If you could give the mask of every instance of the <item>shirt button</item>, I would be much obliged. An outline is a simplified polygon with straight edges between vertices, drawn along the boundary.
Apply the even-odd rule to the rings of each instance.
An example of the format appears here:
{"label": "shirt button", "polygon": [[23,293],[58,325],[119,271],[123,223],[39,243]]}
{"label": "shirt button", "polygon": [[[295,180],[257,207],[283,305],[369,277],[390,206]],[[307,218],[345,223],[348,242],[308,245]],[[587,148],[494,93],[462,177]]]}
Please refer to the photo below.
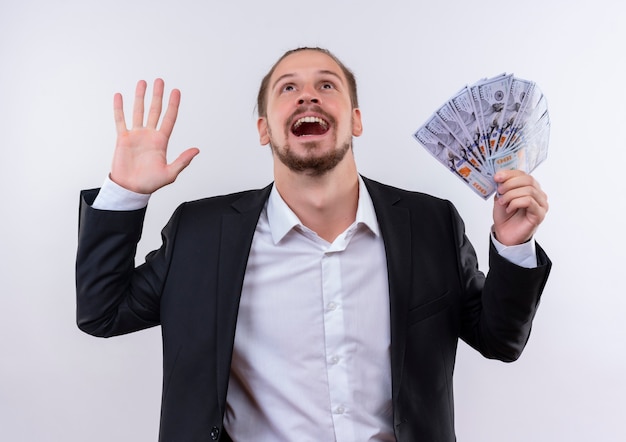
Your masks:
{"label": "shirt button", "polygon": [[335,409],[335,414],[344,414],[345,412],[345,408],[342,406],[340,406]]}
{"label": "shirt button", "polygon": [[333,356],[329,359],[330,364],[335,365],[339,362],[340,359],[339,356],[335,356],[337,355]]}
{"label": "shirt button", "polygon": [[327,304],[327,310],[329,311],[333,311],[337,309],[337,304],[335,302],[331,302]]}

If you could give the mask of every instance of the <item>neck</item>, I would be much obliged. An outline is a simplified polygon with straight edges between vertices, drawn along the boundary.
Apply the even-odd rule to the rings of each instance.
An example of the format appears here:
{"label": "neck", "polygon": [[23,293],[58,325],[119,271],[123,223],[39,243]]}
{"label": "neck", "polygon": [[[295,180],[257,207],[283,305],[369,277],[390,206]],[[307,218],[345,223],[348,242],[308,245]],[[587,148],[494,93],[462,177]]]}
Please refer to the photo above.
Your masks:
{"label": "neck", "polygon": [[312,176],[305,173],[296,173],[288,169],[282,164],[275,164],[275,185],[282,198],[305,226],[316,232],[319,236],[327,241],[331,242],[355,221],[359,195],[358,176],[353,156],[349,154],[332,170],[321,176]]}

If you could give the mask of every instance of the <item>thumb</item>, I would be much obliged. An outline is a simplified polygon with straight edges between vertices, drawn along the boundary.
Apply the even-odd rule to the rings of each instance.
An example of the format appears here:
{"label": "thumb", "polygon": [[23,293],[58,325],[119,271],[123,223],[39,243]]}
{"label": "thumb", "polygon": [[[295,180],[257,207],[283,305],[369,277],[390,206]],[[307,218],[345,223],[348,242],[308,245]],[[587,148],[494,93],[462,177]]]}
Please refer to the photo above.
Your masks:
{"label": "thumb", "polygon": [[181,153],[169,166],[170,172],[171,182],[173,182],[177,177],[191,162],[196,155],[200,152],[198,148],[190,148]]}

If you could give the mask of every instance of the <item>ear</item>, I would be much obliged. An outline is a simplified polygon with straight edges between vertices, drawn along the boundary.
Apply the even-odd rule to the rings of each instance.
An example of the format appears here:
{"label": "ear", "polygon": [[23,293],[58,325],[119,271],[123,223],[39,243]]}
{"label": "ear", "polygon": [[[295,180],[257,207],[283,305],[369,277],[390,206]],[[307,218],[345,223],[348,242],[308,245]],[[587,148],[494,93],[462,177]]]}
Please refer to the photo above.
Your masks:
{"label": "ear", "polygon": [[360,109],[356,108],[352,110],[352,135],[356,137],[360,136],[362,134],[363,130],[361,115]]}
{"label": "ear", "polygon": [[268,133],[268,129],[267,120],[265,117],[260,117],[257,121],[257,128],[259,135],[260,144],[262,145],[266,145],[270,142],[270,138]]}

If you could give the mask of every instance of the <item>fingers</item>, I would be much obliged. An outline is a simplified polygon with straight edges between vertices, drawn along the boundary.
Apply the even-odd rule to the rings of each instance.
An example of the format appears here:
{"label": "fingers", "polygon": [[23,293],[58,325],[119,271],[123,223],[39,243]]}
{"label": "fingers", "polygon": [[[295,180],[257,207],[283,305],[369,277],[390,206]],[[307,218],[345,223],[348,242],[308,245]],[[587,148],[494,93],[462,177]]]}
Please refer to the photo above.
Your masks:
{"label": "fingers", "polygon": [[523,243],[532,237],[544,219],[548,210],[547,194],[541,190],[538,182],[531,176],[521,171],[512,170],[498,172],[493,178],[497,182],[499,195],[495,199],[493,211],[495,232],[498,241],[506,245],[514,245]]}
{"label": "fingers", "polygon": [[148,115],[147,126],[155,129],[158,123],[160,116],[162,108],[162,104],[164,87],[164,81],[159,78],[154,81],[152,100]]}
{"label": "fingers", "polygon": [[[152,98],[147,118],[146,127],[156,130],[161,114],[164,89],[164,81],[158,77],[154,82]],[[144,80],[140,80],[137,84],[135,91],[132,122],[132,128],[142,128],[144,123],[144,101],[147,88],[147,84]],[[171,134],[177,117],[180,100],[180,90],[174,89],[170,95],[167,109],[162,122],[161,129],[168,138]],[[123,102],[122,95],[118,93],[114,95],[114,116],[117,132],[120,133],[127,130],[123,108]]]}
{"label": "fingers", "polygon": [[114,119],[118,135],[128,130],[127,129],[123,108],[123,101],[122,96],[119,92],[114,95],[114,102],[113,106],[114,114]]}
{"label": "fingers", "polygon": [[169,138],[171,134],[177,118],[178,110],[180,102],[180,97],[181,95],[179,89],[175,89],[171,92],[168,104],[167,109],[162,121],[160,130]]}
{"label": "fingers", "polygon": [[512,213],[521,209],[526,209],[530,215],[537,216],[539,223],[544,217],[549,207],[546,193],[542,191],[538,182],[531,176],[521,171],[511,171],[499,171],[494,178],[498,184],[498,191],[499,195],[497,199],[498,204],[506,207],[506,213]]}
{"label": "fingers", "polygon": [[144,113],[144,103],[145,93],[147,88],[147,84],[144,80],[140,80],[137,84],[135,92],[135,98],[133,110],[133,119],[132,124],[133,128],[139,128],[143,127]]}
{"label": "fingers", "polygon": [[169,165],[170,177],[172,183],[177,177],[190,163],[195,156],[199,153],[199,149],[195,148],[190,148],[180,154],[176,160]]}

